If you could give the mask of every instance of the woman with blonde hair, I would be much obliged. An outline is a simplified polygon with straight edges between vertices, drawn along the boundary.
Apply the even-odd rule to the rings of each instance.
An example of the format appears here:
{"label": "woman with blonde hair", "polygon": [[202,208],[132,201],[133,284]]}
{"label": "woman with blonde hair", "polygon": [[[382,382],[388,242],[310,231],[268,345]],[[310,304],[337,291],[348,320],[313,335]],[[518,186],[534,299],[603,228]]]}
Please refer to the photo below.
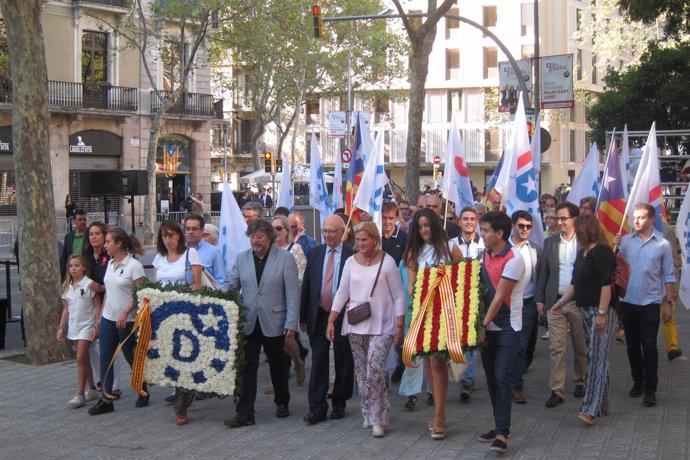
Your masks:
{"label": "woman with blonde hair", "polygon": [[[372,434],[376,437],[384,436],[384,430],[390,420],[386,365],[388,354],[393,343],[400,343],[403,335],[405,308],[402,282],[393,258],[380,249],[381,237],[375,224],[370,221],[360,223],[355,228],[355,242],[359,252],[347,259],[344,266],[340,285],[336,293],[328,320],[326,336],[332,343],[335,335],[335,322],[341,311],[345,310],[346,317],[342,327],[342,334],[348,336],[352,349],[364,428],[372,427]],[[363,310],[366,302],[369,306],[369,314],[363,314],[358,322],[350,319],[351,311],[357,307]]]}

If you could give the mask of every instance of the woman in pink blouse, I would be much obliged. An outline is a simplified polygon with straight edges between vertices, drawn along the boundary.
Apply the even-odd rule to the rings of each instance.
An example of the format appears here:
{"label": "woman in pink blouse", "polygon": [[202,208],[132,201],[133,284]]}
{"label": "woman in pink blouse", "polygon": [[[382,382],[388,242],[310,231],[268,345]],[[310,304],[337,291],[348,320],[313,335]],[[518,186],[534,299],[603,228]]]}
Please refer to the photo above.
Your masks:
{"label": "woman in pink blouse", "polygon": [[[363,222],[355,227],[355,242],[359,252],[345,262],[340,285],[334,298],[326,332],[327,338],[333,342],[335,329],[335,321],[345,306],[349,309],[368,301],[371,308],[371,317],[354,325],[349,324],[347,320],[343,321],[342,334],[348,336],[352,348],[364,428],[372,427],[373,436],[382,437],[390,419],[388,396],[386,385],[386,362],[392,343],[400,343],[403,335],[405,304],[401,278],[394,260],[380,249],[381,238],[375,223]],[[380,274],[377,278],[380,265]]]}

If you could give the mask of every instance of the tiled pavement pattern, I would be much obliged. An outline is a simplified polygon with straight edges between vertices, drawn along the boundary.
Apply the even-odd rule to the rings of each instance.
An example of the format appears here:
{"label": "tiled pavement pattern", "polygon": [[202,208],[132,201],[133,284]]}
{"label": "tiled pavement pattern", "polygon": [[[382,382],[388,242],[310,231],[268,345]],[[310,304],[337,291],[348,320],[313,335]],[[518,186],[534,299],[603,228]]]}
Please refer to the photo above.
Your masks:
{"label": "tiled pavement pattern", "polygon": [[[492,427],[491,407],[482,370],[478,370],[477,388],[468,404],[458,400],[458,384],[451,384],[447,405],[447,435],[444,441],[431,440],[425,423],[432,417],[432,408],[425,405],[425,396],[420,395],[416,410],[408,412],[403,409],[404,398],[397,395],[397,383],[391,386],[392,421],[384,438],[373,438],[369,430],[362,429],[356,394],[348,407],[346,418],[306,427],[301,418],[307,413],[306,384],[298,387],[291,378],[291,417],[277,420],[272,397],[261,392],[267,379],[267,364],[260,366],[260,385],[255,426],[233,429],[223,426],[223,420],[235,414],[231,399],[198,401],[190,409],[190,423],[182,427],[175,426],[172,407],[163,401],[169,389],[153,387],[150,407],[134,409],[135,394],[127,387],[112,414],[89,416],[86,407],[71,410],[66,403],[73,396],[76,374],[75,361],[36,367],[0,359],[0,459],[151,458],[249,458],[268,459],[291,458],[351,459],[492,458],[488,445],[477,442],[477,436]],[[669,363],[664,352],[660,353],[658,405],[652,408],[643,408],[641,399],[631,399],[626,395],[631,386],[625,347],[617,342],[613,346],[611,364],[611,415],[597,420],[593,427],[587,427],[578,419],[579,401],[572,397],[573,383],[568,381],[566,402],[552,409],[544,408],[548,395],[548,342],[539,340],[533,365],[525,377],[527,405],[513,405],[512,433],[505,458],[528,459],[608,458],[625,459],[682,459],[690,457],[690,369],[686,355]],[[690,341],[685,339],[690,329],[690,312],[680,309],[678,313],[678,326],[681,344],[690,353]],[[568,377],[572,376],[572,360],[568,355]]]}

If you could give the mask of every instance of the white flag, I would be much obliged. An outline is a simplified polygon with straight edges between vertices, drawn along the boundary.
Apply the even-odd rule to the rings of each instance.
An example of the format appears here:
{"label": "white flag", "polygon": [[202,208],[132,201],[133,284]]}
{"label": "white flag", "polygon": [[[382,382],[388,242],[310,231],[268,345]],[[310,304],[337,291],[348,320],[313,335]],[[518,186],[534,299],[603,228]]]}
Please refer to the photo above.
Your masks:
{"label": "white flag", "polygon": [[284,165],[281,180],[280,191],[276,206],[277,207],[285,206],[288,210],[292,211],[294,207],[294,203],[293,190],[291,176],[292,165],[289,161],[285,160],[283,162]]}
{"label": "white flag", "polygon": [[320,213],[320,221],[322,225],[325,218],[333,214],[333,211],[331,207],[323,167],[321,161],[319,148],[315,133],[312,133],[310,152],[310,197],[309,204]]}
{"label": "white flag", "polygon": [[444,195],[447,199],[455,204],[456,213],[460,213],[460,210],[465,207],[473,207],[474,201],[472,190],[469,177],[469,170],[465,159],[465,155],[459,130],[456,121],[456,115],[453,111],[445,158],[445,168],[442,188]]}
{"label": "white flag", "polygon": [[533,160],[535,172],[539,175],[541,171],[541,134],[540,136],[541,128],[540,126],[541,122],[541,112],[538,112],[536,118],[534,134],[531,141],[531,148],[533,156]]}
{"label": "white flag", "polygon": [[600,184],[599,154],[596,142],[591,145],[590,150],[584,164],[581,169],[573,184],[572,189],[568,194],[567,201],[579,206],[580,200],[585,197],[590,196],[599,197]]}
{"label": "white flag", "polygon": [[370,154],[358,189],[353,202],[353,206],[371,215],[373,221],[378,226],[380,233],[382,229],[382,220],[381,209],[383,201],[383,194],[387,179],[384,168],[384,136],[383,131],[379,131],[376,136],[373,148]]}
{"label": "white flag", "polygon": [[624,185],[623,189],[625,198],[627,199],[629,195],[631,184],[632,177],[631,176],[630,152],[627,125],[626,123],[624,126],[624,131],[622,140],[622,144],[620,162],[620,168],[622,180]]}
{"label": "white flag", "polygon": [[535,178],[535,174],[529,137],[527,130],[526,119],[522,95],[520,95],[511,137],[512,143],[508,148],[511,152],[511,156],[507,157],[501,169],[501,174],[505,170],[508,178],[504,190],[503,203],[509,216],[519,210],[527,211],[532,217],[533,225],[529,240],[539,247],[543,246],[544,238],[539,200],[539,185]]}
{"label": "white flag", "polygon": [[686,192],[684,199],[677,218],[675,232],[681,248],[682,254],[682,267],[681,265],[682,274],[679,286],[679,297],[686,309],[690,309],[690,192]]}
{"label": "white flag", "polygon": [[647,141],[643,149],[643,152],[626,206],[625,213],[628,217],[632,229],[633,223],[632,216],[634,207],[638,204],[649,203],[655,208],[656,214],[654,222],[654,228],[659,231],[663,231],[662,221],[663,206],[657,143],[655,121],[650,130]]}
{"label": "white flag", "polygon": [[218,245],[221,250],[224,259],[227,272],[231,272],[239,253],[251,247],[246,232],[247,226],[238,204],[231,191],[228,183],[224,180],[223,184],[219,228],[219,238]]}

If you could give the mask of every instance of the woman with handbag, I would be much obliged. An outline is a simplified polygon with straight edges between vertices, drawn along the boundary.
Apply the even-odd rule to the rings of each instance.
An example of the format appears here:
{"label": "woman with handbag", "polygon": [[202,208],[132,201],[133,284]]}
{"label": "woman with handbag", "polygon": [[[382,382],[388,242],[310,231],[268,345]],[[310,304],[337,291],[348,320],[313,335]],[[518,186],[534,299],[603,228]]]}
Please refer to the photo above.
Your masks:
{"label": "woman with handbag", "polygon": [[381,237],[375,224],[369,221],[361,223],[355,227],[355,242],[359,253],[347,259],[344,266],[340,286],[336,293],[328,320],[326,336],[332,343],[335,333],[335,321],[342,310],[346,307],[346,319],[343,323],[342,334],[348,336],[352,349],[364,428],[372,427],[373,436],[382,437],[390,419],[387,385],[386,381],[387,375],[386,364],[389,351],[394,342],[400,344],[403,334],[405,307],[402,282],[394,260],[380,249]]}
{"label": "woman with handbag", "polygon": [[[201,279],[203,267],[197,251],[193,248],[187,248],[184,233],[178,223],[173,220],[165,220],[161,225],[158,232],[156,244],[158,252],[153,261],[153,280],[163,286],[173,284],[182,284],[189,283],[193,291],[201,288]],[[175,388],[174,406],[176,417],[176,424],[180,426],[188,423],[187,410],[195,398],[195,392],[180,388]]]}
{"label": "woman with handbag", "polygon": [[605,240],[598,220],[592,215],[582,215],[575,220],[576,237],[580,248],[574,264],[572,280],[564,294],[553,307],[553,312],[558,312],[560,308],[573,298],[581,313],[589,357],[584,397],[578,417],[588,425],[592,425],[594,418],[608,415],[609,363],[609,353],[614,340],[618,323],[618,317],[613,306],[617,299],[613,299],[612,284],[612,277],[616,268],[615,255]]}
{"label": "woman with handbag", "polygon": [[[438,216],[432,209],[424,208],[417,212],[414,217],[406,250],[403,259],[408,271],[408,293],[412,298],[418,270],[437,265],[461,260],[463,256],[462,252],[457,245],[448,239]],[[445,403],[448,385],[448,363],[434,357],[427,359],[429,385],[432,391],[435,410],[435,415],[428,425],[432,438],[439,440],[445,438]]]}

